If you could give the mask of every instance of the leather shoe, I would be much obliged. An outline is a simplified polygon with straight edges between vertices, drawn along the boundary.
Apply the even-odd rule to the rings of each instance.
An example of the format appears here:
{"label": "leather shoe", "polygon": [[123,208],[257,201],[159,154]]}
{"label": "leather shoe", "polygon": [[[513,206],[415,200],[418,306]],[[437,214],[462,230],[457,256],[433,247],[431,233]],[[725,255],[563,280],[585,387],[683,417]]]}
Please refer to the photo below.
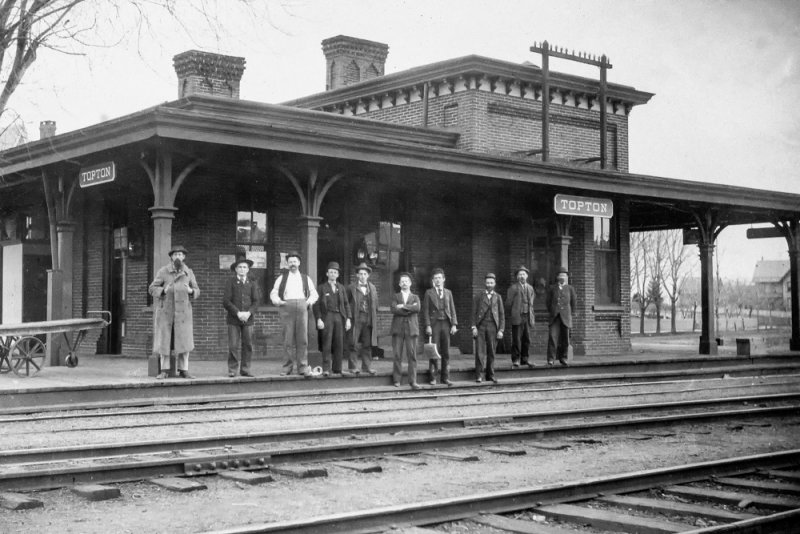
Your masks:
{"label": "leather shoe", "polygon": [[552,360],[548,360],[547,365],[552,366],[554,365],[554,361]]}
{"label": "leather shoe", "polygon": [[437,385],[437,383],[436,379],[431,379],[429,383],[431,384],[429,385]]}
{"label": "leather shoe", "polygon": [[248,377],[255,378],[253,377],[255,376],[248,371],[244,371],[239,374],[244,377]]}
{"label": "leather shoe", "polygon": [[377,371],[373,369],[371,369],[366,372],[370,375],[373,376],[377,375]]}
{"label": "leather shoe", "polygon": [[520,367],[518,363],[512,363],[512,369]]}
{"label": "leather shoe", "polygon": [[477,377],[476,382],[479,383],[483,382],[483,379],[481,377]]}
{"label": "leather shoe", "polygon": [[494,384],[498,384],[499,382],[499,380],[495,377],[494,376],[491,380]]}
{"label": "leather shoe", "polygon": [[443,379],[442,383],[448,386],[453,386],[453,383],[448,379],[444,380]]}
{"label": "leather shoe", "polygon": [[568,362],[566,360],[562,359],[559,360],[559,361],[561,365],[566,366],[568,366]]}
{"label": "leather shoe", "polygon": [[322,374],[323,377],[327,377],[331,374],[327,371],[324,371]]}
{"label": "leather shoe", "polygon": [[394,382],[393,385],[395,387],[399,387],[400,385],[400,383],[398,382]]}
{"label": "leather shoe", "polygon": [[182,378],[187,379],[191,379],[196,378],[192,375],[190,375],[188,371],[182,370],[180,371],[179,372],[179,376]]}
{"label": "leather shoe", "polygon": [[529,369],[533,369],[535,366],[535,364],[531,362],[526,362],[524,365],[528,367]]}
{"label": "leather shoe", "polygon": [[411,383],[410,386],[412,390],[420,390],[421,388],[422,387],[415,383]]}
{"label": "leather shoe", "polygon": [[231,371],[228,372],[228,377],[231,378],[235,377],[236,375],[237,374]]}
{"label": "leather shoe", "polygon": [[166,379],[168,376],[169,375],[165,372],[160,372],[156,377],[156,379],[161,380]]}

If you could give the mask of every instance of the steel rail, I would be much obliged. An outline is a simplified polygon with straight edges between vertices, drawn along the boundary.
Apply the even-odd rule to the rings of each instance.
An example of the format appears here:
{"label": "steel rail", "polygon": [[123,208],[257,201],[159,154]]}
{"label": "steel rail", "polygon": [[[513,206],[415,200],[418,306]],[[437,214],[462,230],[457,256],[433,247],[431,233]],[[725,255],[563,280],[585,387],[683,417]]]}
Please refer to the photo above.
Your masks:
{"label": "steel rail", "polygon": [[[116,386],[105,388],[101,386],[84,387],[79,392],[73,388],[49,388],[45,390],[14,390],[5,395],[8,401],[0,411],[0,415],[28,414],[55,411],[178,404],[188,404],[222,400],[250,400],[260,398],[284,398],[296,396],[363,393],[376,394],[375,387],[387,386],[383,393],[391,397],[405,395],[421,397],[434,390],[425,389],[421,392],[399,391],[389,386],[384,376],[341,379],[315,380],[262,378],[237,380],[233,382],[229,379],[199,379],[188,382],[165,382],[136,384],[131,388]],[[595,365],[579,365],[543,369],[546,375],[527,370],[503,371],[509,378],[503,377],[501,385],[562,383],[566,382],[599,383],[635,380],[641,383],[697,380],[703,377],[724,377],[776,376],[796,373],[800,367],[790,356],[774,357],[739,359],[741,363],[731,358],[730,366],[714,360],[690,361],[649,362]],[[451,371],[451,378],[464,390],[487,390],[486,385],[475,384],[473,371]],[[113,399],[104,401],[63,403],[70,394],[99,397],[107,396]],[[233,385],[242,392],[237,394],[220,395],[220,391]],[[272,393],[264,394],[265,384],[269,385]],[[325,389],[309,390],[323,385]],[[598,370],[593,374],[587,374],[588,370]],[[681,369],[670,369],[681,364]]]}
{"label": "steel rail", "polygon": [[[43,455],[39,453],[20,458],[20,462],[0,468],[0,491],[24,490],[54,488],[78,483],[127,481],[169,474],[204,475],[232,467],[246,469],[259,469],[271,464],[314,462],[423,452],[436,449],[479,446],[515,441],[581,435],[596,432],[608,432],[646,427],[661,427],[678,424],[729,418],[778,416],[797,412],[800,408],[795,406],[773,408],[764,408],[629,419],[623,419],[532,428],[513,428],[497,430],[467,430],[456,434],[414,436],[357,443],[350,441],[325,445],[310,445],[306,443],[284,449],[236,450],[222,439],[213,446],[202,440],[209,448],[216,447],[221,451],[194,450],[177,450],[169,446],[156,451],[135,451],[129,447],[123,454],[118,446],[111,447],[121,454],[110,457],[105,449],[94,449],[96,454],[89,456],[91,449],[81,451],[87,460],[100,460],[100,464],[58,466],[52,460],[43,462],[37,466],[33,458]],[[336,430],[336,437],[349,434],[341,428]],[[434,423],[437,429],[445,427],[440,423]]]}
{"label": "steel rail", "polygon": [[[588,389],[633,388],[653,385],[653,381],[644,383],[627,383],[596,385],[583,385],[543,388],[504,389],[505,390],[487,389],[483,392],[443,390],[434,394],[398,397],[381,395],[365,398],[358,398],[311,400],[292,402],[254,402],[246,405],[236,404],[228,404],[236,401],[224,399],[205,400],[190,407],[85,413],[55,413],[39,415],[14,417],[0,417],[0,424],[17,423],[29,423],[53,420],[63,421],[68,420],[124,417],[128,416],[190,414],[206,412],[290,408],[295,407],[358,404],[385,402],[431,400],[438,403],[429,407],[440,408],[465,405],[457,402],[448,404],[439,402],[441,399],[506,395],[510,396],[534,393],[539,394],[577,390],[584,392]],[[781,380],[767,383],[724,385],[720,387],[696,387],[658,391],[614,393],[603,395],[585,395],[559,397],[547,400],[558,401],[582,399],[625,397],[637,397],[713,391],[719,391],[777,387],[800,384],[795,380]],[[524,403],[530,402],[530,398],[521,400],[502,400],[484,402],[479,405]],[[103,430],[131,428],[138,425],[119,425],[100,427],[85,427],[92,430]],[[416,410],[421,406],[414,406],[409,408],[395,407],[385,410],[370,410],[370,412]],[[698,380],[663,381],[659,384],[697,384]],[[345,412],[316,412],[310,415],[332,414]],[[262,419],[263,417],[243,417],[236,420]],[[800,375],[778,375],[782,378],[800,377]],[[148,422],[147,427],[156,426],[160,423]],[[175,404],[181,405],[188,404],[184,399]],[[220,421],[204,419],[203,423]],[[73,427],[64,431],[82,430]],[[164,424],[174,425],[174,420]],[[245,400],[252,400],[251,396]]]}
{"label": "steel rail", "polygon": [[[586,500],[605,494],[636,492],[663,485],[685,484],[713,476],[726,476],[759,469],[776,467],[800,462],[800,449],[741,457],[578,480],[573,482],[484,493],[452,498],[382,507],[369,510],[343,513],[296,520],[250,525],[213,531],[205,534],[314,534],[376,532],[388,529],[390,525],[399,527],[416,526],[461,520],[480,513],[506,513],[550,504]],[[701,529],[690,531],[694,534],[729,533],[763,533],[765,517],[726,525],[730,530]],[[798,510],[769,516],[770,525],[791,529],[800,515]]]}
{"label": "steel rail", "polygon": [[[682,401],[554,411],[540,411],[451,418],[416,420],[317,428],[294,429],[248,433],[204,436],[122,443],[96,444],[52,448],[0,450],[0,466],[10,463],[56,461],[103,456],[114,456],[227,446],[249,445],[315,439],[327,439],[357,435],[366,435],[402,432],[414,432],[494,424],[533,423],[539,421],[548,421],[581,418],[599,418],[648,412],[718,407],[722,405],[767,402],[786,402],[800,399],[800,392],[775,394]],[[755,408],[718,412],[655,417],[658,421],[673,417],[695,418],[716,417],[715,413],[721,413],[720,417],[731,417],[736,414],[747,415],[763,410],[790,413],[800,408],[796,406],[782,406],[770,408]]]}

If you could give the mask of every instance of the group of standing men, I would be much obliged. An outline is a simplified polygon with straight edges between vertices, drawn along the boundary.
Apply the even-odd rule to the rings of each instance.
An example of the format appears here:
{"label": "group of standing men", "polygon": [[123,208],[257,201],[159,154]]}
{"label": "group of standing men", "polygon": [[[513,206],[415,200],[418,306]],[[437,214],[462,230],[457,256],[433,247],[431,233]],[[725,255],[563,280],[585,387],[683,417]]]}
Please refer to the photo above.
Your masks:
{"label": "group of standing men", "polygon": [[[371,364],[373,347],[377,346],[378,298],[376,287],[368,280],[372,270],[365,262],[356,267],[357,280],[346,287],[338,281],[340,270],[338,262],[329,262],[326,272],[327,280],[317,289],[310,277],[300,271],[301,257],[297,252],[287,254],[288,269],[277,278],[269,298],[278,307],[284,330],[284,349],[287,355],[280,375],[291,375],[294,370],[306,377],[312,375],[307,361],[309,309],[322,335],[323,376],[344,374],[343,363],[347,332],[352,331],[355,353],[348,352],[348,374],[377,374]],[[422,312],[422,325],[428,340],[436,349],[429,362],[429,383],[451,385],[449,373],[450,337],[458,331],[458,323],[452,291],[444,287],[445,273],[441,268],[432,270],[432,288],[426,291],[423,301],[411,291],[412,279],[410,273],[400,273],[399,292],[393,295],[390,308],[392,314],[393,384],[399,388],[402,372],[402,360],[407,359],[409,383],[413,389],[418,389],[416,365],[417,342],[420,331],[418,315]],[[193,378],[188,372],[188,354],[194,348],[191,299],[199,297],[199,289],[193,272],[185,264],[187,249],[177,246],[169,251],[170,263],[160,269],[148,289],[154,298],[155,322],[153,352],[160,355],[161,371],[156,378],[166,379],[171,350],[176,353],[178,374],[183,378]],[[230,268],[236,275],[227,280],[223,296],[228,334],[228,376],[250,376],[254,315],[261,298],[258,284],[247,276],[253,261],[238,256]],[[494,371],[496,345],[505,330],[506,307],[496,290],[496,276],[489,272],[485,277],[485,289],[474,295],[471,320],[471,333],[475,341],[476,382],[497,381]],[[534,289],[527,281],[529,270],[521,265],[515,272],[516,282],[508,289],[507,300],[512,330],[512,367],[535,367],[528,357],[534,322]],[[547,355],[547,363],[552,366],[556,359],[565,366],[576,293],[567,282],[567,269],[558,271],[557,282],[546,290],[546,306],[550,316]]]}

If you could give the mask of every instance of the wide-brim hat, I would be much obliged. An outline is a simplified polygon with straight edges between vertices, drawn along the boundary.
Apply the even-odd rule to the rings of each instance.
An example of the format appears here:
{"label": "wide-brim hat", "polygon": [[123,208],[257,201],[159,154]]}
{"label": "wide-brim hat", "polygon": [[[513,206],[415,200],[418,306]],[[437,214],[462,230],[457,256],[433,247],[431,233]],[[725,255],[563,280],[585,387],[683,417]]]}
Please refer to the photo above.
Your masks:
{"label": "wide-brim hat", "polygon": [[235,271],[236,267],[240,264],[245,263],[247,264],[249,268],[253,266],[253,261],[245,258],[246,257],[239,257],[235,262],[231,264],[230,269],[231,271]]}
{"label": "wide-brim hat", "polygon": [[525,274],[530,274],[530,271],[524,265],[520,265],[514,272],[515,276],[521,271],[525,271],[527,273]]}
{"label": "wide-brim hat", "polygon": [[332,269],[334,269],[340,272],[341,270],[339,265],[338,262],[332,261],[333,262],[329,262],[326,268],[326,271]]}
{"label": "wide-brim hat", "polygon": [[372,268],[368,265],[366,263],[362,262],[355,269],[356,274],[357,272],[361,270],[365,270],[369,273],[373,272],[372,271]]}
{"label": "wide-brim hat", "polygon": [[185,254],[186,255],[188,255],[188,250],[187,252],[186,248],[181,245],[179,245],[172,247],[172,249],[168,252],[168,256],[172,256],[171,255],[176,252],[181,252]]}

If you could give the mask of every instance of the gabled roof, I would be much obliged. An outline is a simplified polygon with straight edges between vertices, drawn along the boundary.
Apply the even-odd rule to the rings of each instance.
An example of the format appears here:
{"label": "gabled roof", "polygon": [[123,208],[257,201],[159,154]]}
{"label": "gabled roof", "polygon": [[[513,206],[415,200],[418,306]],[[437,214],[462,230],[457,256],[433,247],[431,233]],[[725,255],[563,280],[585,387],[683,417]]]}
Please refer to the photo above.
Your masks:
{"label": "gabled roof", "polygon": [[753,280],[754,283],[777,283],[782,282],[785,277],[790,273],[790,264],[789,260],[758,260],[754,269]]}
{"label": "gabled roof", "polygon": [[[472,76],[484,76],[518,81],[540,86],[543,79],[541,69],[537,66],[527,63],[522,64],[499,60],[476,55],[462,57],[429,64],[382,76],[343,87],[338,89],[315,94],[282,103],[287,106],[316,109],[322,109],[352,100],[380,95],[390,92],[405,89],[428,82],[440,82],[444,80]],[[550,71],[549,81],[552,88],[594,95],[599,92],[599,80]],[[607,97],[611,103],[617,101],[628,107],[647,103],[654,94],[640,91],[632,87],[608,82],[607,89]]]}

